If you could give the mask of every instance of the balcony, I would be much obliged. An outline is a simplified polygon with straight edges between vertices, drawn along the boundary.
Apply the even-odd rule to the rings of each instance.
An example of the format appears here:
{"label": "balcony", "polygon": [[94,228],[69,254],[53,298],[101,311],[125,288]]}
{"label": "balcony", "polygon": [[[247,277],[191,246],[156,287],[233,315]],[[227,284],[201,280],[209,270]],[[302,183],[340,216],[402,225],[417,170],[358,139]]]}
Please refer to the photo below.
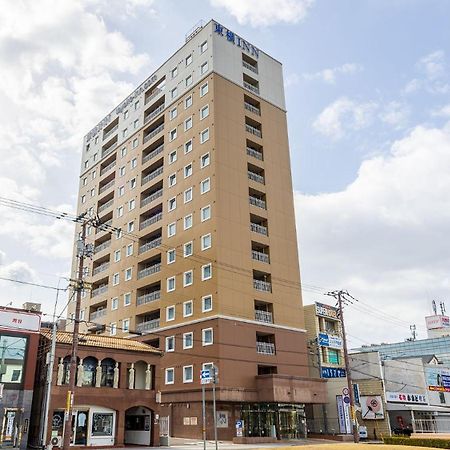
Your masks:
{"label": "balcony", "polygon": [[254,93],[259,95],[259,88],[248,82],[244,81],[243,80],[243,84],[244,88],[245,88]]}
{"label": "balcony", "polygon": [[164,109],[165,105],[163,104],[162,104],[147,115],[144,119],[144,124],[146,124],[154,118],[158,116]]}
{"label": "balcony", "polygon": [[162,212],[160,212],[141,222],[140,226],[140,230],[141,230],[161,220],[162,220]]}
{"label": "balcony", "polygon": [[95,321],[100,319],[106,316],[107,314],[107,310],[105,307],[104,309],[98,310],[91,313],[90,316],[89,320],[91,321]]}
{"label": "balcony", "polygon": [[155,98],[164,91],[160,88],[156,88],[145,100],[145,104],[147,104]]}
{"label": "balcony", "polygon": [[151,241],[147,242],[139,247],[138,253],[141,254],[146,252],[150,250],[151,249],[156,248],[160,246],[162,242],[162,238],[160,237],[156,238]]}
{"label": "balcony", "polygon": [[99,214],[104,211],[106,210],[113,205],[114,201],[114,199],[112,199],[108,201],[100,206],[99,205],[98,212]]}
{"label": "balcony", "polygon": [[245,127],[246,127],[246,131],[260,138],[262,137],[262,134],[260,130],[248,124],[246,124]]}
{"label": "balcony", "polygon": [[109,248],[111,245],[111,239],[110,239],[98,245],[94,248],[94,254],[96,254],[107,248]]}
{"label": "balcony", "polygon": [[107,183],[99,188],[99,194],[101,194],[108,190],[110,188],[115,184],[115,180],[113,179]]}
{"label": "balcony", "polygon": [[266,226],[261,225],[254,223],[250,223],[250,228],[252,232],[255,232],[263,235],[268,236],[268,230]]}
{"label": "balcony", "polygon": [[148,332],[155,329],[158,329],[160,325],[160,319],[156,319],[148,321],[139,323],[136,327],[136,331],[141,332]]}
{"label": "balcony", "polygon": [[164,128],[164,123],[162,123],[162,124],[158,126],[146,135],[144,136],[143,143],[145,143],[147,142],[161,132]]}
{"label": "balcony", "polygon": [[143,207],[149,204],[155,200],[163,195],[163,190],[162,188],[157,191],[146,197],[141,201],[141,207]]}
{"label": "balcony", "polygon": [[260,109],[254,106],[247,102],[244,102],[244,107],[249,111],[257,115],[261,115]]}
{"label": "balcony", "polygon": [[113,127],[113,128],[103,135],[103,141],[104,141],[114,134],[116,132],[117,132],[119,126],[118,123]]}
{"label": "balcony", "polygon": [[106,173],[110,170],[115,167],[116,163],[116,159],[109,164],[101,169],[100,174],[100,176],[104,175]]}
{"label": "balcony", "polygon": [[109,232],[113,231],[111,230],[112,224],[112,219],[102,223],[98,226],[96,230],[96,234],[106,231]]}
{"label": "balcony", "polygon": [[258,70],[257,67],[254,66],[245,61],[242,61],[243,67],[257,74],[258,74]]}
{"label": "balcony", "polygon": [[152,159],[159,154],[164,150],[164,145],[162,144],[156,148],[146,155],[144,157],[143,155],[142,164],[144,164]]}
{"label": "balcony", "polygon": [[146,184],[148,182],[155,178],[163,173],[163,166],[159,167],[155,170],[142,178],[141,186],[142,184],[142,186]]}
{"label": "balcony", "polygon": [[258,174],[251,171],[248,171],[248,178],[253,181],[263,184],[265,184],[265,181],[264,176]]}
{"label": "balcony", "polygon": [[257,159],[262,161],[263,159],[263,153],[253,149],[249,147],[246,148],[247,152],[247,155],[251,156]]}
{"label": "balcony", "polygon": [[272,292],[272,290],[271,283],[269,282],[254,279],[253,281],[253,285],[254,289],[255,289],[262,292]]}
{"label": "balcony", "polygon": [[104,285],[92,290],[91,297],[94,297],[102,294],[108,291],[108,285]]}
{"label": "balcony", "polygon": [[93,269],[92,275],[94,276],[108,269],[110,265],[109,261],[100,265]]}
{"label": "balcony", "polygon": [[266,203],[265,201],[258,198],[254,197],[250,195],[249,197],[249,201],[250,205],[252,205],[258,207],[262,209],[266,209]]}
{"label": "balcony", "polygon": [[116,149],[118,145],[117,141],[113,143],[113,144],[106,148],[102,150],[102,158],[106,156],[112,152],[112,151]]}
{"label": "balcony", "polygon": [[161,297],[161,292],[162,291],[158,290],[150,293],[145,294],[138,297],[137,298],[137,306],[153,302],[154,301],[159,300]]}
{"label": "balcony", "polygon": [[255,320],[260,322],[269,323],[273,323],[273,315],[271,312],[260,310],[255,310]]}
{"label": "balcony", "polygon": [[269,256],[270,255],[265,254],[265,253],[254,250],[253,249],[251,253],[252,255],[252,259],[257,260],[257,261],[269,264],[270,263]]}
{"label": "balcony", "polygon": [[161,263],[158,263],[138,271],[138,275],[137,278],[140,279],[153,274],[157,273],[161,271]]}
{"label": "balcony", "polygon": [[275,348],[275,344],[267,342],[260,342],[256,341],[256,347],[257,353],[267,355],[275,355],[276,353]]}

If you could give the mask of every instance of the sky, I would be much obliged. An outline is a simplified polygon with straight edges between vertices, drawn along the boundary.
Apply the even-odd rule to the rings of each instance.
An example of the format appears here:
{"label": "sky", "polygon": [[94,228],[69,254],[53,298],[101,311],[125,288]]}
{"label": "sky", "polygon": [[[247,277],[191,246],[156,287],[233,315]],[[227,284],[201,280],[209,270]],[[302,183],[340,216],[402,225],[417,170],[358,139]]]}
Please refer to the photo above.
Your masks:
{"label": "sky", "polygon": [[[83,135],[184,43],[185,36],[199,20],[215,19],[283,63],[292,169],[304,303],[335,301],[323,293],[344,288],[356,299],[344,310],[351,345],[400,341],[410,336],[410,325],[416,324],[419,339],[426,337],[424,316],[431,314],[431,301],[448,301],[450,288],[450,57],[450,2],[444,0],[67,0],[0,1],[0,196],[68,212],[75,212]],[[0,207],[0,277],[66,288],[71,264],[73,228],[70,223]],[[19,306],[26,301],[42,302],[45,313],[51,312],[55,301],[55,291],[0,280],[0,304]],[[58,311],[62,311],[68,295],[60,293]]]}

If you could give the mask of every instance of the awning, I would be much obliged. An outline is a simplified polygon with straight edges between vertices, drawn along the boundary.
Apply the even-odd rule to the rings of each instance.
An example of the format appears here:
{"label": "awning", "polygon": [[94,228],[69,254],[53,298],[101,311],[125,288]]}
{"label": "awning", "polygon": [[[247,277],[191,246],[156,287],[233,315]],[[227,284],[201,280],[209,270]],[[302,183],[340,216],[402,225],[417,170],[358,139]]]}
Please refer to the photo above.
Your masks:
{"label": "awning", "polygon": [[386,403],[386,410],[391,411],[411,411],[434,412],[439,412],[446,413],[450,414],[450,407],[444,407],[428,405],[418,405],[399,403]]}

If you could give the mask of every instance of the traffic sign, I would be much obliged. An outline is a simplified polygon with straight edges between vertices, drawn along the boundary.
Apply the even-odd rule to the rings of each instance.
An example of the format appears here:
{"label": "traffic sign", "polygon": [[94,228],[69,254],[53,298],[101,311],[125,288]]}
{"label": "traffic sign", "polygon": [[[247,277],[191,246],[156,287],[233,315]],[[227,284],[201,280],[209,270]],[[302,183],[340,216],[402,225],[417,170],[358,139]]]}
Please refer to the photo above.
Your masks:
{"label": "traffic sign", "polygon": [[343,397],[344,396],[348,396],[349,394],[349,389],[346,387],[345,386],[342,390]]}
{"label": "traffic sign", "polygon": [[212,380],[212,378],[209,370],[201,370],[200,378],[201,382],[201,384],[209,384]]}
{"label": "traffic sign", "polygon": [[236,423],[236,428],[242,428],[242,422],[241,420],[237,420]]}
{"label": "traffic sign", "polygon": [[350,397],[346,396],[344,396],[343,399],[344,403],[345,403],[349,404],[350,402]]}

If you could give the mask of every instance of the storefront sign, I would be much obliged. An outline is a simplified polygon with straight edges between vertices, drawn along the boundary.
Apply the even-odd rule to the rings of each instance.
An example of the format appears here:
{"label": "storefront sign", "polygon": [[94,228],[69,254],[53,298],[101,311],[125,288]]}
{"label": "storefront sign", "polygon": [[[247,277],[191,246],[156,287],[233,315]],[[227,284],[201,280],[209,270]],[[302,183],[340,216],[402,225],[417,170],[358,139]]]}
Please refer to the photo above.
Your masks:
{"label": "storefront sign", "polygon": [[216,413],[217,417],[216,419],[217,427],[218,428],[228,428],[228,411],[217,411]]}
{"label": "storefront sign", "polygon": [[424,393],[416,394],[400,392],[386,392],[386,402],[399,403],[422,404],[428,404],[427,399]]}
{"label": "storefront sign", "polygon": [[384,413],[382,400],[382,396],[360,396],[361,404],[361,415],[363,420],[375,420],[384,419]]}
{"label": "storefront sign", "polygon": [[338,349],[342,349],[343,345],[343,342],[341,337],[333,335],[329,335],[325,333],[319,333],[318,337],[319,339],[319,345],[321,346],[334,348]]}
{"label": "storefront sign", "polygon": [[444,328],[449,328],[450,326],[450,320],[449,316],[439,315],[435,315],[433,316],[429,316],[425,318],[426,322],[426,325],[428,330]]}
{"label": "storefront sign", "polygon": [[315,302],[315,305],[316,315],[334,319],[338,319],[337,315],[338,309],[329,305],[324,304]]}
{"label": "storefront sign", "polygon": [[349,408],[348,404],[344,403],[343,398],[340,394],[336,398],[336,402],[338,415],[339,429],[340,433],[343,434],[351,433],[352,428],[351,426],[350,419]]}
{"label": "storefront sign", "polygon": [[321,368],[321,378],[344,378],[346,377],[346,373],[345,369],[340,368],[322,367]]}
{"label": "storefront sign", "polygon": [[450,392],[450,371],[448,368],[428,367],[425,370],[428,389],[432,391],[446,392]]}
{"label": "storefront sign", "polygon": [[241,48],[252,56],[259,58],[259,49],[243,39],[231,30],[227,29],[222,25],[214,21],[214,32],[223,37],[229,42]]}
{"label": "storefront sign", "polygon": [[31,331],[38,332],[40,329],[40,325],[41,319],[40,315],[16,311],[2,310],[0,312],[0,327],[2,327],[17,330]]}

